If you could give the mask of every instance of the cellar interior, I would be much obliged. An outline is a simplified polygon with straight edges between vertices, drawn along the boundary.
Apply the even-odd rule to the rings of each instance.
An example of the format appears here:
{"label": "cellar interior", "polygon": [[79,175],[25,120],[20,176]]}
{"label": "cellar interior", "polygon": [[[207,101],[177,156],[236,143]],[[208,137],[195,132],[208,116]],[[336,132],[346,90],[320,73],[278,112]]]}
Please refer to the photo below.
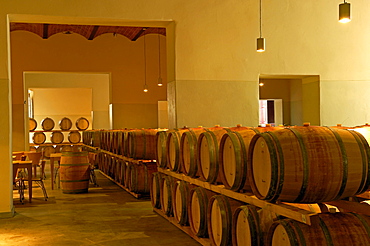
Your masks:
{"label": "cellar interior", "polygon": [[[146,1],[111,1],[104,3],[81,0],[78,5],[40,0],[38,4],[16,2],[8,3],[1,9],[0,54],[0,106],[3,113],[0,144],[0,227],[0,244],[58,245],[134,245],[308,245],[314,242],[318,245],[370,245],[370,154],[369,113],[370,71],[367,64],[370,57],[369,3],[322,3],[285,1],[277,2],[271,0],[191,3],[163,0],[153,4]],[[351,22],[338,23],[338,17],[350,13]],[[262,38],[264,52],[256,52],[260,43]],[[34,160],[32,155],[41,155],[40,159]],[[36,233],[29,227],[36,227],[40,230]]]}

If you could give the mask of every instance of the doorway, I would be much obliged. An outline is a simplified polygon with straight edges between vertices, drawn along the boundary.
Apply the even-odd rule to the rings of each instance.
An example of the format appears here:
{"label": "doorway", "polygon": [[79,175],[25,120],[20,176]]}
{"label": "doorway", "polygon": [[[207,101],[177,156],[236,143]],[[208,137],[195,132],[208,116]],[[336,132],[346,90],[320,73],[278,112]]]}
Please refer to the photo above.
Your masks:
{"label": "doorway", "polygon": [[297,125],[303,125],[304,122],[309,122],[313,125],[320,125],[320,79],[318,75],[260,75],[259,82],[260,116],[260,125],[269,124],[290,126]]}

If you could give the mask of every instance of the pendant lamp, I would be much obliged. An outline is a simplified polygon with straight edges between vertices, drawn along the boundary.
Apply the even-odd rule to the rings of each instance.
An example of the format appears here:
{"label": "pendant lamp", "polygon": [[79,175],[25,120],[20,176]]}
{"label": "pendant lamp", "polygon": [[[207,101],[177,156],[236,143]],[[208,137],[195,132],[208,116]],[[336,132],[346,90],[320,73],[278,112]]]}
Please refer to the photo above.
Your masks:
{"label": "pendant lamp", "polygon": [[158,84],[156,85],[161,86],[163,85],[161,75],[161,61],[160,57],[161,59],[160,54],[161,50],[160,49],[160,36],[158,32]]}
{"label": "pendant lamp", "polygon": [[259,19],[260,23],[259,22],[260,26],[260,36],[261,37],[257,38],[257,52],[264,52],[265,50],[265,40],[266,39],[262,38],[262,0],[260,0],[260,21]]}
{"label": "pendant lamp", "polygon": [[351,21],[350,14],[350,3],[349,3],[344,0],[344,3],[340,4],[339,7],[339,22],[344,23],[350,22]]}
{"label": "pendant lamp", "polygon": [[144,83],[145,81],[144,86],[144,90],[142,91],[147,92],[148,92],[148,87],[146,81],[147,80],[146,77],[146,39],[144,34]]}

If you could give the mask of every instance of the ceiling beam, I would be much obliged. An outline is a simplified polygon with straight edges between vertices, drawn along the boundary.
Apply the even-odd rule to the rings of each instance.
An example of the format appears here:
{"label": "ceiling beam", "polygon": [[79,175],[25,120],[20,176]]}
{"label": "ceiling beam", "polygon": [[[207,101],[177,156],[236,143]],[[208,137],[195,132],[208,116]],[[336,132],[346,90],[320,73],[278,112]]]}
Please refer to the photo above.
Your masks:
{"label": "ceiling beam", "polygon": [[43,37],[41,38],[46,39],[48,38],[48,30],[49,24],[43,24]]}
{"label": "ceiling beam", "polygon": [[99,28],[99,26],[94,26],[94,27],[91,33],[89,38],[87,39],[89,40],[93,40],[94,39],[97,32]]}
{"label": "ceiling beam", "polygon": [[144,27],[139,31],[138,32],[135,36],[131,41],[136,41],[141,35],[145,30],[148,30],[146,29],[148,28]]}

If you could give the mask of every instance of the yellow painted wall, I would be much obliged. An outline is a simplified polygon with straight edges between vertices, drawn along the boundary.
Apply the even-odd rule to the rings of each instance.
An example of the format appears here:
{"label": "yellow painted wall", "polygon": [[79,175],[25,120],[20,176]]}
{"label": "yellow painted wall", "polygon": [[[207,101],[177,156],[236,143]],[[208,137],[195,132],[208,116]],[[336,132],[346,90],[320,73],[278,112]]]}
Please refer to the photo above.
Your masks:
{"label": "yellow painted wall", "polygon": [[[11,187],[8,175],[10,168],[10,159],[9,152],[11,141],[9,137],[11,113],[7,114],[9,101],[12,96],[7,94],[7,85],[10,81],[7,42],[7,14],[13,14],[10,19],[25,20],[44,20],[53,19],[57,22],[79,23],[83,22],[106,23],[122,23],[136,20],[146,22],[154,20],[173,28],[174,32],[169,34],[171,41],[167,46],[168,54],[170,82],[174,82],[174,86],[170,85],[169,112],[171,124],[182,124],[185,119],[191,119],[192,115],[202,116],[206,122],[207,112],[211,112],[215,108],[204,107],[194,108],[195,112],[188,111],[182,112],[183,106],[177,104],[191,88],[176,87],[176,81],[189,81],[194,84],[210,81],[234,81],[246,83],[244,90],[250,89],[251,97],[242,98],[240,103],[249,105],[253,123],[258,124],[258,74],[280,74],[319,75],[321,80],[316,88],[320,88],[321,104],[321,124],[328,125],[346,117],[352,118],[351,122],[360,124],[369,120],[366,107],[352,107],[348,105],[367,105],[370,100],[364,92],[370,81],[369,61],[370,57],[370,24],[370,1],[359,1],[351,3],[353,21],[345,25],[338,23],[338,2],[326,1],[263,0],[263,35],[266,39],[266,52],[262,54],[255,53],[255,44],[259,29],[258,1],[240,1],[236,0],[224,1],[207,0],[203,1],[161,0],[155,1],[139,0],[133,1],[109,0],[105,1],[89,0],[71,1],[44,0],[28,1],[13,0],[2,3],[0,11],[0,73],[1,89],[5,90],[4,96],[0,100],[0,110],[5,113],[0,134],[5,137],[0,140],[0,164],[0,172],[1,188]],[[10,199],[0,195],[0,212],[9,210]],[[227,113],[229,118],[235,117],[240,112],[230,109]],[[236,98],[224,97],[224,103],[235,102]],[[352,87],[355,82],[360,87]],[[344,93],[335,93],[347,89]],[[340,110],[328,110],[334,107]],[[24,16],[14,16],[20,13]]]}

